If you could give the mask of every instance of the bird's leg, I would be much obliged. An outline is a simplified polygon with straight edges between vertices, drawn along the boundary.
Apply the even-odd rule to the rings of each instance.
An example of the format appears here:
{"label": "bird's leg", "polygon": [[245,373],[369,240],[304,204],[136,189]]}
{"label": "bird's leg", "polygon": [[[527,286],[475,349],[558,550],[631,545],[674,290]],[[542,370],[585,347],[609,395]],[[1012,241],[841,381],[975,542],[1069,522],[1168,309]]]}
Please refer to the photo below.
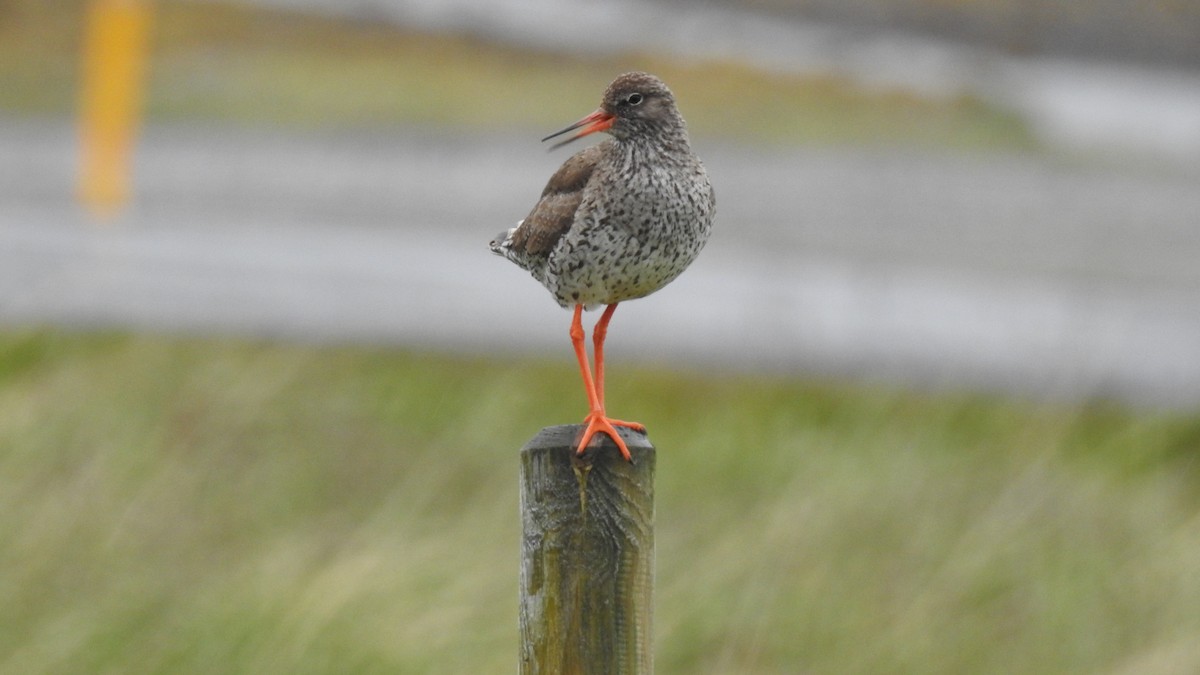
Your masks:
{"label": "bird's leg", "polygon": [[585,336],[581,321],[583,305],[576,305],[570,331],[570,335],[575,353],[578,361],[588,400],[590,411],[602,410],[602,405],[598,399],[590,368],[584,343]]}
{"label": "bird's leg", "polygon": [[[593,329],[595,368],[595,385],[597,397],[601,410],[605,410],[604,362],[603,353],[603,347],[606,337],[608,324],[617,307],[617,302],[608,305]],[[608,418],[610,423],[617,426],[624,426],[640,432],[645,432],[645,426],[639,423]]]}
{"label": "bird's leg", "polygon": [[583,454],[593,436],[602,431],[613,439],[622,455],[628,461],[632,461],[628,448],[611,421],[605,415],[603,405],[597,391],[588,362],[581,319],[583,305],[576,305],[570,332],[572,343],[579,363],[581,374],[587,394],[590,412],[585,418],[586,427],[577,446],[577,454]]}
{"label": "bird's leg", "polygon": [[614,303],[608,305],[593,329],[593,338],[595,365],[595,382],[597,397],[602,410],[605,405],[603,353],[603,347],[607,332],[607,326],[618,304]]}

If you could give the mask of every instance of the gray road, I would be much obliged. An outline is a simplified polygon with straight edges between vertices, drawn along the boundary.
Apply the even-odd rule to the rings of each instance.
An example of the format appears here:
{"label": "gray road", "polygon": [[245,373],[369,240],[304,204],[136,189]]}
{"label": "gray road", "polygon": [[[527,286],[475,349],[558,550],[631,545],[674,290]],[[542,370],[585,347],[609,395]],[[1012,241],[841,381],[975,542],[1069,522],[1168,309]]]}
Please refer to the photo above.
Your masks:
{"label": "gray road", "polygon": [[[970,157],[881,150],[811,149],[768,151],[699,144],[718,191],[719,230],[698,263],[676,283],[650,298],[621,306],[609,339],[614,360],[793,371],[956,386],[1002,388],[1049,396],[1113,395],[1148,404],[1195,405],[1200,393],[1200,177],[1177,170],[1086,166],[1039,156]],[[396,133],[291,135],[197,127],[152,127],[142,140],[137,201],[121,220],[104,225],[90,221],[72,201],[74,134],[70,123],[5,121],[0,127],[0,321],[9,326],[42,323],[278,336],[310,340],[355,340],[515,354],[568,355],[567,316],[531,278],[485,250],[488,238],[525,214],[546,178],[566,154],[545,154],[534,138]]]}

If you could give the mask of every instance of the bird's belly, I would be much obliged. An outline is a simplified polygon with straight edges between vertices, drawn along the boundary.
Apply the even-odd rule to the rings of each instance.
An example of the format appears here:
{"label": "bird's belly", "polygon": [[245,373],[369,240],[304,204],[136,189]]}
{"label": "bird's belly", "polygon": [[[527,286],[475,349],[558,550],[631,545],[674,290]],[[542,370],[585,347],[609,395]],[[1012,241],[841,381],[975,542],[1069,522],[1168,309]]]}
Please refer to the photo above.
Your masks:
{"label": "bird's belly", "polygon": [[698,255],[704,241],[681,242],[669,240],[647,241],[614,235],[609,237],[590,236],[586,239],[563,243],[548,260],[544,283],[562,306],[581,304],[589,306],[615,303],[643,297],[660,289],[684,271]]}

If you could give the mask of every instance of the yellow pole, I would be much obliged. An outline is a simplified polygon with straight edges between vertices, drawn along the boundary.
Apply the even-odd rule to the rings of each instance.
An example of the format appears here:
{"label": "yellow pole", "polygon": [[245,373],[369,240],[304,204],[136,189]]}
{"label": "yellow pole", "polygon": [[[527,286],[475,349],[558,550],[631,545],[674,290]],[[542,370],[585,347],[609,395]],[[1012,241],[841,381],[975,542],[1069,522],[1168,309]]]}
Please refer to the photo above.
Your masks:
{"label": "yellow pole", "polygon": [[93,214],[101,218],[114,216],[128,201],[131,191],[132,149],[140,119],[150,11],[149,0],[92,0],[89,8],[84,51],[80,122],[81,164],[78,189],[80,199]]}

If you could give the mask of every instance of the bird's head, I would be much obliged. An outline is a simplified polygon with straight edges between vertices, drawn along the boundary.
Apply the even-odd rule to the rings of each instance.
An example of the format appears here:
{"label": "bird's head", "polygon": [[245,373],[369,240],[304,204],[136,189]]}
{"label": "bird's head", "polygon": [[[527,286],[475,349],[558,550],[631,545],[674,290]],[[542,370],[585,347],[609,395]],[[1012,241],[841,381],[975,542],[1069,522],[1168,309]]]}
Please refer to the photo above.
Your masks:
{"label": "bird's head", "polygon": [[621,140],[683,127],[683,122],[677,110],[673,94],[663,81],[652,75],[642,72],[630,72],[617,77],[606,90],[599,108],[575,123],[541,140],[545,141],[578,129],[577,133],[554,145],[553,149],[595,132],[604,131]]}

